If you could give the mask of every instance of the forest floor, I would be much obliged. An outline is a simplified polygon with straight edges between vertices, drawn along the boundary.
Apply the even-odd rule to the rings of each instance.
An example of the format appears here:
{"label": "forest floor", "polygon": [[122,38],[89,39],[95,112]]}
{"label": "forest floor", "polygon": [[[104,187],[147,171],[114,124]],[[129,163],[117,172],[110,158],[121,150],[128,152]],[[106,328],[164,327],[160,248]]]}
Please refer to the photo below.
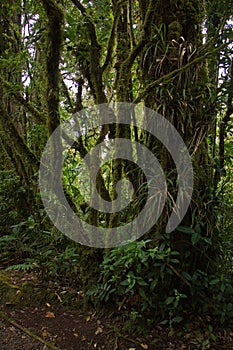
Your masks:
{"label": "forest floor", "polygon": [[85,312],[79,310],[75,301],[73,308],[69,304],[65,305],[66,296],[75,293],[81,298],[80,294],[76,291],[52,284],[42,285],[34,274],[22,272],[4,272],[0,269],[0,350],[94,350],[140,350],[144,349],[153,350],[172,349],[179,350],[188,349],[192,350],[201,349],[233,349],[233,323],[223,326],[217,325],[213,326],[212,320],[208,317],[202,318],[192,315],[181,324],[173,328],[156,324],[143,336],[134,332],[127,331],[125,326],[126,320],[122,317],[117,317],[111,310],[109,315],[90,310]]}

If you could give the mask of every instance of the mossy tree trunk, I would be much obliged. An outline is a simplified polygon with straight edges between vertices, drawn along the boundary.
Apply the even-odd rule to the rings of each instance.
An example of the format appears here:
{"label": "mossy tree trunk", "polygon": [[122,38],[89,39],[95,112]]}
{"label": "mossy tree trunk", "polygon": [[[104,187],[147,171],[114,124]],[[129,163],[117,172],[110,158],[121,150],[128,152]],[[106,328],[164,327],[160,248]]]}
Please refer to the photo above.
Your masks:
{"label": "mossy tree trunk", "polygon": [[[194,190],[192,200],[188,212],[180,225],[190,227],[203,237],[212,239],[214,234],[214,223],[213,219],[214,211],[213,195],[214,193],[213,168],[207,143],[207,139],[216,117],[211,112],[212,90],[208,78],[208,67],[205,59],[182,72],[178,73],[174,78],[160,83],[148,92],[144,99],[147,106],[157,111],[169,120],[176,128],[184,140],[192,158],[194,173]],[[153,23],[150,27],[151,43],[145,51],[141,60],[142,78],[145,86],[182,67],[196,57],[205,47],[203,40],[202,26],[206,10],[204,1],[173,1],[158,1],[154,9],[155,13]],[[181,264],[180,269],[191,274],[198,269],[209,271],[214,271],[216,267],[216,256],[213,249],[202,241],[194,245],[191,243],[189,235],[176,231],[170,234],[170,242],[173,248],[179,251]],[[177,194],[175,175],[171,175],[173,164],[170,156],[165,150],[159,151],[158,141],[149,136],[148,146],[158,152],[160,161],[172,185],[167,186],[171,201],[167,201],[162,220],[155,230],[164,230],[168,218]],[[144,10],[145,3],[141,1],[141,15],[145,17]]]}
{"label": "mossy tree trunk", "polygon": [[0,43],[0,56],[4,59],[9,60],[9,64],[2,65],[1,70],[1,86],[0,91],[1,95],[0,102],[0,127],[2,138],[1,142],[4,150],[8,156],[16,173],[20,178],[25,194],[19,209],[26,216],[34,213],[36,206],[36,199],[37,186],[35,174],[38,170],[39,162],[37,158],[30,149],[25,141],[25,117],[23,105],[17,103],[17,98],[12,100],[11,95],[17,95],[18,100],[25,102],[22,96],[22,70],[17,67],[17,60],[21,50],[21,31],[22,27],[21,18],[21,2],[17,1],[3,1],[0,6],[0,18],[1,16],[0,29],[1,36]]}

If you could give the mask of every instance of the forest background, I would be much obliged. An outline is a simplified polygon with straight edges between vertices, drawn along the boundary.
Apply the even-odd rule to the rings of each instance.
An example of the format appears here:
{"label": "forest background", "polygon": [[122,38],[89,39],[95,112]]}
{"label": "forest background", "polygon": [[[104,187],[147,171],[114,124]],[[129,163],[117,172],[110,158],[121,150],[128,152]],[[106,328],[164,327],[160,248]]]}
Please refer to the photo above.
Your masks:
{"label": "forest background", "polygon": [[[43,281],[55,281],[83,292],[82,306],[99,308],[110,307],[127,314],[131,321],[139,320],[147,326],[155,319],[171,325],[182,321],[187,311],[211,314],[223,323],[233,316],[232,292],[233,204],[232,148],[233,138],[232,116],[233,110],[232,20],[233,6],[232,1],[206,0],[196,1],[124,0],[68,1],[42,0],[37,2],[12,0],[0,3],[0,135],[0,221],[1,269],[35,271]],[[167,179],[168,195],[161,217],[149,232],[140,239],[121,247],[101,249],[82,245],[65,237],[50,221],[40,198],[38,180],[40,161],[46,142],[55,129],[72,115],[90,106],[116,102],[129,102],[143,105],[159,113],[173,124],[182,137],[191,156],[194,172],[194,191],[188,211],[179,226],[172,233],[166,233],[165,228],[177,195],[177,173],[169,153],[158,140],[146,131],[120,124],[111,124],[101,129],[92,129],[91,120],[86,122],[87,133],[78,138],[66,156],[63,168],[63,186],[69,203],[82,219],[96,226],[114,227],[134,218],[142,209],[147,199],[147,186],[143,172],[132,164],[118,159],[106,163],[98,174],[98,191],[106,201],[116,198],[116,184],[122,176],[130,180],[135,190],[132,205],[118,214],[103,214],[88,206],[81,196],[76,180],[78,167],[81,159],[102,140],[121,137],[144,144],[159,160]]]}

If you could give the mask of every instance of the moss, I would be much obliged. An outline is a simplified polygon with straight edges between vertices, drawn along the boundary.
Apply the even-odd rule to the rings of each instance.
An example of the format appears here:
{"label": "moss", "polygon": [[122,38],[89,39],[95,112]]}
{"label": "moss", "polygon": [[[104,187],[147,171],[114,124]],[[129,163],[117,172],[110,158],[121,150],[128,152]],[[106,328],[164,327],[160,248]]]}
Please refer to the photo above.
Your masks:
{"label": "moss", "polygon": [[168,40],[172,40],[179,41],[180,38],[182,34],[182,26],[178,21],[174,21],[170,23],[168,27]]}
{"label": "moss", "polygon": [[3,285],[8,287],[9,288],[15,289],[19,289],[19,287],[17,285],[13,284],[10,282],[10,278],[5,272],[1,271],[0,274],[0,285]]}
{"label": "moss", "polygon": [[14,304],[12,305],[19,303],[22,293],[22,292],[19,286],[15,284],[12,283],[10,278],[5,272],[1,271],[0,274],[0,298],[2,303],[7,304]]}

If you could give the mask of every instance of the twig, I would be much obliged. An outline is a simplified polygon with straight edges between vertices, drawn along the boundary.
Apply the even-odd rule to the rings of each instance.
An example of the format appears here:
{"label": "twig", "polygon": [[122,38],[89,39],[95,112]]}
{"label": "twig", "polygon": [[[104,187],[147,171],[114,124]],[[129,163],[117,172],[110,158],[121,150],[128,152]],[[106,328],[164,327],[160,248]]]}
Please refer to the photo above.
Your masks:
{"label": "twig", "polygon": [[115,14],[113,22],[111,31],[108,42],[107,54],[106,55],[105,61],[101,69],[104,72],[108,66],[108,65],[112,63],[115,41],[116,34],[118,22],[120,16],[120,12],[117,3],[116,8],[116,14]]}
{"label": "twig", "polygon": [[[119,337],[120,338],[137,345],[140,345],[141,343],[141,342],[134,339],[132,339],[127,336],[122,335],[117,327],[115,326],[109,325],[111,324],[106,324],[105,326],[110,329],[109,333],[112,332],[115,334],[115,346],[118,342]],[[119,348],[114,348],[114,350],[117,349]]]}
{"label": "twig", "polygon": [[8,322],[32,338],[40,342],[45,345],[50,349],[55,350],[60,350],[60,348],[46,341],[37,335],[33,333],[30,329],[26,328],[19,324],[15,321],[7,316],[4,312],[0,311],[0,317],[1,317]]}
{"label": "twig", "polygon": [[0,77],[0,83],[9,95],[13,96],[14,99],[30,113],[35,117],[38,123],[44,123],[45,121],[45,117],[44,113],[40,112],[33,104],[25,99],[24,98],[21,91],[16,91],[12,84]]}
{"label": "twig", "polygon": [[[186,285],[190,288],[192,288],[192,284],[179,273],[173,266],[168,263],[165,264],[170,268],[173,273],[177,275],[183,282]],[[197,292],[197,293],[214,311],[218,310],[216,306],[214,305],[212,301],[207,298],[202,292]]]}
{"label": "twig", "polygon": [[191,283],[184,278],[173,266],[168,263],[166,263],[166,264],[174,274],[176,274],[183,282],[185,284],[190,288],[192,287]]}

